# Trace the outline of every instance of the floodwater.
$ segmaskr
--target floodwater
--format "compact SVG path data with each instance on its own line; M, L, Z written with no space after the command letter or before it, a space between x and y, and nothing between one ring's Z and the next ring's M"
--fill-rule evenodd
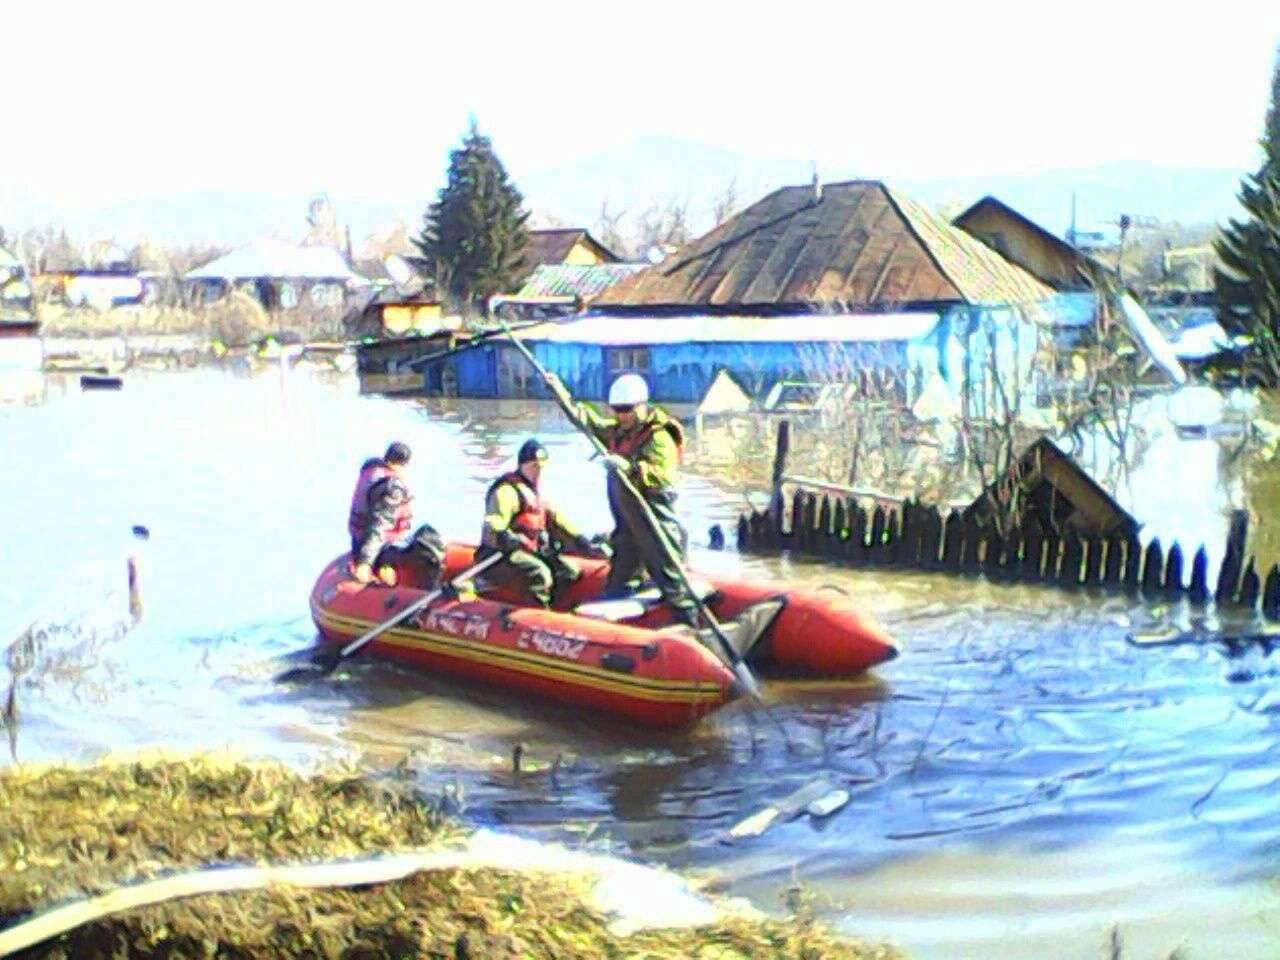
M902 656L859 682L766 682L767 712L739 701L686 733L648 734L557 706L358 659L331 681L284 690L271 677L315 638L306 603L314 575L345 546L346 508L357 465L396 437L412 445L416 513L450 537L475 539L484 489L531 431L551 446L548 493L592 531L608 525L601 470L551 406L515 402L415 404L358 396L353 378L302 367L130 374L121 392L80 393L73 379L48 378L27 404L0 406L5 577L0 582L0 649L34 624L35 646L0 662L1 693L16 670L18 723L10 738L16 761L90 760L112 750L222 748L301 763L347 756L372 769L406 761L431 791L478 824L677 866L708 886L775 911L797 881L816 894L818 910L852 934L893 941L917 958L1097 958L1116 925L1130 957L1275 957L1280 950L1280 815L1280 706L1275 657L1260 645L1137 648L1124 640L1131 628L1191 621L1192 611L1086 591L1072 594L934 575L847 570L705 549L710 524L732 525L744 495L686 475L681 502L697 568L800 580L847 591L874 612L903 646ZM1128 478L1174 536L1220 541L1232 500L1250 502L1267 471L1243 471L1223 484L1224 446L1205 440L1171 453L1153 442ZM779 822L759 837L725 842L731 826L819 776L849 789L851 803L826 819ZM135 627L127 615L124 558L138 551L144 613ZM511 772L514 744L525 744L526 772ZM145 545L129 537L131 524L150 527Z

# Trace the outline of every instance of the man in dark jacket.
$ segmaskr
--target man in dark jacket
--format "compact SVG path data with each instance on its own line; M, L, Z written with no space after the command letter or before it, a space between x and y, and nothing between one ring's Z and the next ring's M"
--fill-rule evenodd
M558 511L546 504L539 491L539 479L549 453L539 441L531 438L522 445L518 453L516 470L502 475L491 485L487 494L479 557L499 551L505 555L505 562L493 575L495 581L506 581L527 591L542 607L549 607L555 587L577 580L582 571L560 554L556 544L571 546L582 555L607 558L608 552L581 533Z
M407 445L401 442L392 442L382 458L371 458L362 465L352 497L348 525L351 541L351 565L353 578L367 584L376 577L383 585L394 586L397 582L395 563L406 562L424 582L438 574L444 562L444 544L438 533L428 525L420 526L406 546L399 545L412 528L412 496L407 485L405 473L411 454Z

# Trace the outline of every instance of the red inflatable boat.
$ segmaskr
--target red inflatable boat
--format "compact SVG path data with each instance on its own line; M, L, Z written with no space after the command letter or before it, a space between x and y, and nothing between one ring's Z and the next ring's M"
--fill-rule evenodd
M478 597L438 601L370 642L368 652L436 673L455 675L518 689L654 726L681 726L722 706L739 694L733 673L718 654L721 645L707 632L676 624L654 589L622 600L599 601L608 569L604 561L575 557L584 575L557 598L553 611L530 605L526 596L478 579ZM698 577L699 588L738 653L753 665L773 665L787 672L813 676L845 676L858 673L896 656L896 647L879 626L842 596L776 584ZM323 570L311 593L312 615L326 643L344 644L420 598L424 591L406 583L413 572L399 569L401 587L363 585L351 579L345 554ZM473 564L474 546L449 544L445 577L455 577Z

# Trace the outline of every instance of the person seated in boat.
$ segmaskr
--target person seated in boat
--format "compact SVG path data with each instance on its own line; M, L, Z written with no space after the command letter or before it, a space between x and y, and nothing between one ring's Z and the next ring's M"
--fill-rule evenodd
M443 566L445 550L442 538L429 524L421 525L405 545L401 544L412 528L412 497L405 474L412 453L407 445L398 441L390 444L381 458L370 458L361 466L351 501L348 524L351 541L351 574L360 583L377 581L390 587L397 584L396 563L403 563L411 568L423 587L432 586Z
M608 471L607 494L615 526L609 542L613 553L605 594L622 596L641 587L647 573L660 589L664 600L674 611L680 622L697 625L697 607L682 586L675 560L658 540L642 508L618 478L624 473L642 496L683 563L687 547L687 535L675 512L676 490L684 441L682 424L649 401L648 384L639 374L625 373L612 381L607 400L612 416L603 416L590 406L575 400L555 374L550 375L550 386L576 418L600 440L608 452L604 465Z
M555 588L578 580L582 572L577 566L561 555L556 545L572 546L579 554L607 558L608 552L573 526L561 513L547 505L538 489L543 466L550 456L538 439L530 438L519 448L516 470L503 474L488 488L480 547L475 559L480 560L496 551L504 553L505 562L493 572L491 579L525 590L543 607L549 607Z

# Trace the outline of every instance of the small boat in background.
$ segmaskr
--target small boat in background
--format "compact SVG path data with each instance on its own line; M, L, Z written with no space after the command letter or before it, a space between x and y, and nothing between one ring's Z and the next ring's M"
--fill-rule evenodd
M93 375L86 374L79 377L80 386L82 390L120 390L124 384L122 378L115 376Z

